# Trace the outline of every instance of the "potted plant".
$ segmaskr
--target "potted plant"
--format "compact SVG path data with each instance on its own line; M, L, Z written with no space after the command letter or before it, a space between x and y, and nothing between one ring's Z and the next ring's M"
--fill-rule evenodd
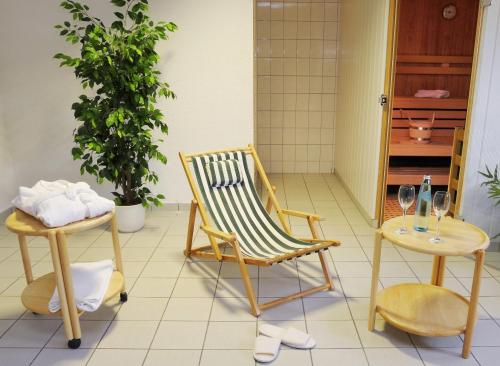
M158 174L150 169L150 162L155 159L166 165L167 158L159 149L160 139L155 140L154 135L157 129L162 134L168 134L168 128L162 113L156 106L158 97L175 98L167 83L160 81L160 73L156 68L160 56L154 51L158 41L168 39L168 33L176 31L177 27L173 22L153 22L148 15L148 0L110 0L116 8L114 15L115 19L108 27L98 18L90 14L90 7L75 0L64 0L59 5L70 13L72 19L55 27L68 42L79 45L80 55L76 57L61 53L55 54L55 58L61 61L60 65L72 68L76 77L89 92L72 105L75 118L81 123L74 131L75 146L72 150L73 159L82 161L80 172L94 175L99 183L108 180L120 191L114 192L119 230L123 232L137 231L144 226L145 207L162 205L163 194L153 194L147 185L158 183Z
M489 197L496 201L495 205L497 206L500 205L500 178L498 168L498 164L492 172L487 165L486 167L486 172L478 172L488 180L482 182L481 186L488 186L488 191ZM495 239L500 237L500 233L499 233L490 239Z

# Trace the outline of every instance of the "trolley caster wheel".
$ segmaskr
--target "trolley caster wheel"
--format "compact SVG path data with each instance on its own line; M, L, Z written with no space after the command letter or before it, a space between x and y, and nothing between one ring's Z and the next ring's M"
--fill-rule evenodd
M128 296L127 292L121 292L120 295L120 300L122 303L127 302L128 298Z
M80 347L81 343L81 339L72 339L68 341L68 347L72 349L76 349Z

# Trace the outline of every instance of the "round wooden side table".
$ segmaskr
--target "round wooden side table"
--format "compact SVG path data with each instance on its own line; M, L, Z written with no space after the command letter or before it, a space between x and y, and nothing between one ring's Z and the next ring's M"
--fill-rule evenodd
M440 227L442 242L435 244L428 241L435 233L437 220L433 215L430 220L429 232L423 233L415 231L409 227L408 233L403 235L397 234L396 230L402 226L402 217L397 217L386 221L376 233L373 262L370 306L369 311L368 330L373 331L377 312L390 324L404 331L421 336L450 336L464 333L464 343L461 356L466 359L470 353L471 342L477 315L476 314L485 249L489 246L489 239L485 232L474 225L447 217L441 220ZM431 284L406 283L390 286L377 293L382 243L383 239L406 249L434 256ZM470 300L448 289L442 287L445 269L446 256L465 256L472 255L475 259L475 265ZM408 216L407 221L409 225L413 222L413 216Z
M111 299L120 293L120 300L123 302L127 300L124 281L122 260L115 213L111 212L101 216L72 223L62 227L48 228L35 218L19 210L15 210L6 220L5 224L8 229L18 235L18 237L27 286L22 292L21 301L25 307L35 313L40 314L62 316L69 348L78 348L81 343L81 331L79 317L84 312L76 308L74 297L73 284L67 248L66 235L89 230L111 221L111 232L115 257L116 269L113 273L105 296L104 301ZM42 236L48 238L54 272L46 274L34 280L26 236ZM55 289L57 288L62 310L54 313L49 311L48 305Z

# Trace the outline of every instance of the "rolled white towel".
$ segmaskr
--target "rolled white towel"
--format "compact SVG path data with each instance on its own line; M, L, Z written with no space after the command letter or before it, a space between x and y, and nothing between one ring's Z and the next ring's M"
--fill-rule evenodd
M53 182L49 182L41 180L35 184L32 188L24 187L20 187L19 194L12 202L14 206L40 220L48 227L58 227L66 225L73 222L102 215L113 210L115 206L114 202L105 198L101 197L84 182L73 183L63 180L58 180Z
M76 306L79 310L90 312L97 310L102 303L110 281L113 271L113 264L111 259L95 262L75 263L70 265L72 277L74 295ZM61 308L59 295L56 287L48 305L50 312L57 312Z

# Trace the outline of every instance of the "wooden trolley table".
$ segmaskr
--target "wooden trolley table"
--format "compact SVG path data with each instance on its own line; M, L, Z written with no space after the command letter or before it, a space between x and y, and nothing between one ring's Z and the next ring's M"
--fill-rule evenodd
M377 312L390 324L404 331L421 336L450 336L464 333L464 343L461 356L466 359L470 353L471 342L477 315L476 314L485 249L489 246L489 239L484 231L471 224L447 217L442 220L440 225L442 242L437 244L431 243L428 239L435 235L436 218L431 216L429 231L425 233L417 232L409 228L408 234L402 235L397 234L396 230L402 226L402 217L397 217L385 222L376 233L373 261L371 292L368 327L371 332L374 328L375 316ZM412 251L433 255L434 259L431 280L431 284L406 283L390 286L377 293L382 243L383 238L396 245ZM448 289L442 287L444 277L446 256L464 256L471 255L475 258L475 266L470 300ZM407 223L413 223L413 216L407 216Z
M89 230L111 221L111 231L115 257L116 269L113 273L105 295L104 302L120 294L120 300L123 302L127 300L119 240L115 213L111 212L98 217L87 219L56 228L48 228L35 218L17 209L6 219L6 227L11 231L17 234L19 242L27 285L21 296L21 300L24 306L35 313L50 315L62 316L69 348L78 348L81 343L81 331L79 317L84 312L77 309L74 298L72 278L66 240L66 235ZM48 239L54 271L35 279L33 277L26 236L43 236ZM56 287L60 298L61 310L54 313L49 312L48 304Z

